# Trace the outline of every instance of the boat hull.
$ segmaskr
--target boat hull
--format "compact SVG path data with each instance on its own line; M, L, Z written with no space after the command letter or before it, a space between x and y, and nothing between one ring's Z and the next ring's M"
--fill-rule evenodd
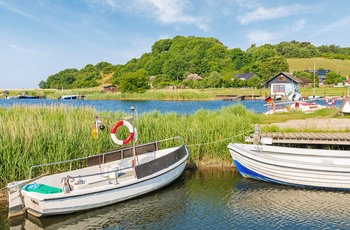
M138 164L133 166L134 157L126 157L112 162L111 158L127 153L129 149L107 152L104 156L99 155L90 157L90 163L97 159L104 159L109 162L71 171L42 177L34 181L36 185L47 184L50 188L59 186L61 178L69 176L76 179L71 183L72 191L65 193L64 187L62 187L62 192L44 194L39 192L34 192L29 190L25 187L15 190L18 187L9 185L9 217L13 217L24 213L24 211L34 216L39 217L71 213L94 209L116 203L155 191L171 183L179 177L183 172L185 168L189 154L185 145L158 150L158 142L139 147L146 152L136 156ZM29 180L11 183L12 185L16 185L27 182ZM78 181L78 178L83 178L85 183L72 183ZM150 152L151 148L156 148L157 150Z
M127 200L159 189L171 183L179 177L185 169L186 161L183 162L173 169L155 176L150 177L136 183L132 183L121 186L116 185L107 187L103 190L75 196L68 196L41 200L37 200L37 204L33 203L33 198L29 196L26 196L25 203L27 204L32 203L33 205L27 206L27 212L37 217L72 213L80 211L88 210L105 206Z
M304 149L269 146L262 146L230 143L228 146L230 152L234 160L233 161L237 169L242 176L268 182L277 183L286 185L306 187L328 188L335 189L350 189L350 153L346 151L340 151Z

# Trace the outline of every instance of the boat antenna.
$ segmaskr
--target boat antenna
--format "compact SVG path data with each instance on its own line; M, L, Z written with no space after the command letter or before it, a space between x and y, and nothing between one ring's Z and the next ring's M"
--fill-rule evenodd
M315 100L315 76L316 70L315 61L314 63L314 82L313 93L313 97Z
M134 138L132 140L132 146L133 144L132 149L133 154L134 168L136 165L136 143L134 142L138 141ZM136 108L133 104L132 106L131 104L130 109L132 112L132 126L134 130L134 134L136 134L135 129L135 125L134 127L135 121L135 112ZM136 173L134 170L135 176L136 178Z

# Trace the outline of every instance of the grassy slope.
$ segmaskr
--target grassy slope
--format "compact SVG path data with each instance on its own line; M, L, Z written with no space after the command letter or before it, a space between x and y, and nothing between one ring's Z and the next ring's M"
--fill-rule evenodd
M338 60L334 59L316 58L289 58L291 59L287 59L287 61L289 65L290 72L292 72L298 70L304 70L308 68L314 69L314 63L316 67L316 69L328 69L335 72L339 71L341 75L345 76L349 76L350 74L350 60Z

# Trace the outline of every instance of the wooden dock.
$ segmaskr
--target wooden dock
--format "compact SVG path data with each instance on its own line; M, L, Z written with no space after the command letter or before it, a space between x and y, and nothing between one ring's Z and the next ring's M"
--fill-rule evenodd
M265 98L261 96L263 95L241 95L225 94L217 94L216 97L223 100L235 101L239 100L262 100Z
M267 137L272 138L272 144L276 143L287 144L310 144L333 145L350 145L350 132L344 133L346 132L340 133L320 133L300 132L270 132L266 133L261 133L260 136L262 139ZM246 137L245 142L254 142L254 134L249 135L251 136Z

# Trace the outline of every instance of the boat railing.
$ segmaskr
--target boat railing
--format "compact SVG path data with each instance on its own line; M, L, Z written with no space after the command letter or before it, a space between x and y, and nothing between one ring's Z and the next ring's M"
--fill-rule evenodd
M69 164L69 171L72 171L74 162L81 162L85 160L85 161L97 157L102 159L100 163L98 164L103 164L107 163L105 155L111 154L112 153L116 151L121 151L121 159L127 158L132 156L125 156L122 154L123 150L124 149L130 150L133 147L127 147L129 148L116 149L116 150L99 154L94 156L89 156L78 158L56 162L42 164L36 165L30 167L29 178L30 180L32 177L34 168L35 169L58 165ZM184 141L182 137L181 136L177 136L175 137L169 138L148 143L144 144L140 144L136 147L141 147L146 146L151 144L155 144L155 151L157 151L162 149L164 148L158 148L160 147L160 143L164 143L173 140L178 139L182 142L180 146L184 145ZM104 172L100 172L102 173L98 173L89 175L83 175L86 176L92 176L106 173ZM127 170L133 167L123 167L122 171L123 170ZM79 170L79 166L78 168L74 168ZM83 166L80 167L81 169ZM114 171L109 171L112 172Z

